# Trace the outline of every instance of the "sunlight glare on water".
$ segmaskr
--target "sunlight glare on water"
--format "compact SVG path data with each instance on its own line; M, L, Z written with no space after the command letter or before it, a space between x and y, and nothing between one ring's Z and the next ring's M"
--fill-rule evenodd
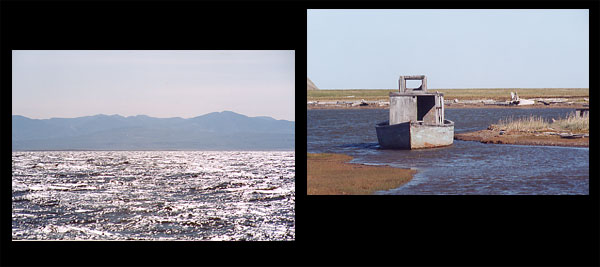
M44 152L13 152L12 199L13 212L12 216L13 240L295 240L295 152L275 151L256 152L244 151L211 152L204 151L48 151Z

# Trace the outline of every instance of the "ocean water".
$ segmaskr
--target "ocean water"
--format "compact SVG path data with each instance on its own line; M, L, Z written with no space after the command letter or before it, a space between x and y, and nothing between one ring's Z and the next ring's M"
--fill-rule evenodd
M419 150L387 150L379 149L375 127L376 123L388 119L389 110L378 109L366 110L307 110L307 151L315 153L338 153L347 154L355 158L351 162L374 165L385 165L400 168L410 168L419 171L410 182L399 188L377 192L379 194L439 195L441 194L510 195L589 195L589 148L484 144L478 142L454 140L454 144L449 147ZM445 118L455 122L455 132L474 131L484 129L503 118L514 117L540 116L547 119L564 117L575 109L445 109Z
M43 152L12 152L12 240L295 240L295 155L293 151L133 151L47 151Z

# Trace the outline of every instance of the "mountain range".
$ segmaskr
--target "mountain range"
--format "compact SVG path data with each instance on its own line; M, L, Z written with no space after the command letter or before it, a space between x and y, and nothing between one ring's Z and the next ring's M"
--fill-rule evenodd
M250 117L229 111L215 112L192 118L186 119L177 117L173 118L156 118L143 115L125 117L118 115L99 115L71 118L32 119L18 115L12 115L12 150L19 150L293 150L295 146L295 125L294 121L278 120L266 116Z

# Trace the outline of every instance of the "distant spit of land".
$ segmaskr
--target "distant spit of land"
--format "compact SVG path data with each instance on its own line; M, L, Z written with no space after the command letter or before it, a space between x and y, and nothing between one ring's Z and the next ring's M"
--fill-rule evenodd
M510 93L515 92L523 99L537 99L536 104L528 106L517 106L520 108L575 108L582 107L589 104L589 88L472 88L468 89L428 89L429 92L438 92L443 93L448 108L455 108L484 107L488 108L501 107L517 107L515 106L508 106L486 105L485 102L496 101L505 101L510 100ZM398 89L353 89L349 90L341 89L333 90L319 90L307 91L307 109L332 108L387 108L387 106L375 104L374 102L384 102L389 101L389 93L398 91ZM368 102L368 105L341 105L336 103L360 102L361 101Z

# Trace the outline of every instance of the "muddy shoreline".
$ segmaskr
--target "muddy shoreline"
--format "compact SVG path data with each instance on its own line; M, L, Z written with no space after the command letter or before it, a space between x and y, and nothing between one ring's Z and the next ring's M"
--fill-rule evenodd
M581 147L589 147L589 137L568 138L564 138L559 135L546 132L531 132L507 131L484 129L479 131L464 133L457 133L453 136L455 140L470 141L477 141L482 143L499 144L529 145L552 146Z
M480 103L457 103L455 104L445 104L445 109L467 109L472 108L476 109L487 108L497 108L520 109L528 109L551 108L570 108L575 109L587 107L589 106L586 104L572 103L574 104L553 104L547 105L538 103L538 104L529 105L521 106L512 106L492 105ZM350 106L341 104L337 105L333 104L327 105L319 104L321 105L311 104L307 104L307 110L322 109L358 109L356 110L365 109L389 109L389 106L366 105L367 106Z

